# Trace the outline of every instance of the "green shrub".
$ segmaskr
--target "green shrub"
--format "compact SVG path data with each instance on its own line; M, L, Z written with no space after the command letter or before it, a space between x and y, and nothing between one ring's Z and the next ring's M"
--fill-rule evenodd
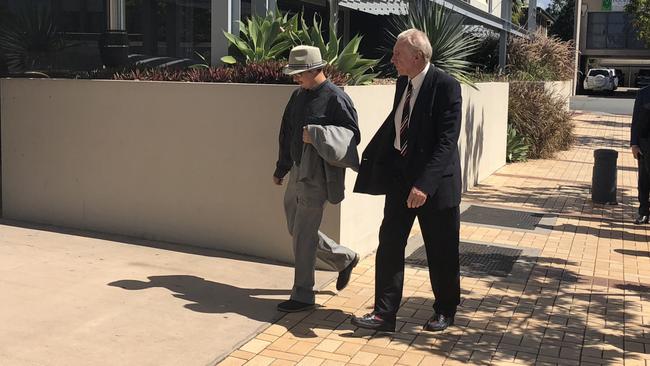
M513 80L538 81L569 80L573 78L574 68L574 46L572 41L563 41L555 37L547 37L540 32L530 38L513 37L508 44L508 60L507 71Z
M349 79L348 83L351 85L358 85L369 84L379 73L370 73L378 64L379 60L362 58L358 51L363 36L355 35L341 51L341 39L336 37L334 30L330 28L329 41L325 42L322 31L322 23L315 13L312 27L307 26L306 22L301 17L302 30L296 33L295 38L298 44L314 46L320 49L323 59L340 71L349 75Z
M476 52L467 58L474 66L477 73L485 74L486 73L494 73L498 72L499 66L499 39L498 34L491 32L473 32L471 36L478 40L478 44Z
M505 72L510 80L531 81L552 81L569 80L573 78L574 52L574 44L554 37L547 37L539 32L531 38L514 37L509 40L507 48L507 64ZM476 65L476 74L498 73L499 65L499 38L497 34L489 32L475 32L471 35L479 40L479 45L477 51L467 59Z
M279 12L269 12L265 17L254 15L244 22L240 22L240 35L235 35L224 31L224 35L231 44L236 47L242 56L238 60L232 56L226 56L221 59L224 63L233 64L237 62L254 63L271 60L275 60L286 56L286 55L293 45L292 35L298 31L298 14L288 18L288 12L284 15Z
M329 41L325 42L323 37L321 20L315 15L312 26L308 26L301 13L290 17L279 12L269 12L265 17L253 16L240 24L240 36L224 32L225 38L237 49L241 56L235 57L231 55L223 57L222 61L229 64L242 63L257 63L261 61L278 60L285 58L293 46L302 45L319 46L323 59L343 74L347 74L347 83L353 85L370 83L377 74L371 73L372 69L378 64L378 60L364 59L357 51L363 37L356 35L346 46L341 49L341 39L336 37L335 31L331 30L329 36Z
M65 48L65 42L62 35L58 30L58 26L54 16L49 6L40 5L28 2L22 6L12 21L5 15L0 23L0 48L4 54L9 71L16 73L33 70L49 68L52 56Z
M518 132L512 125L508 124L507 131L507 143L506 160L508 163L517 162L522 162L527 160L528 153L529 149L529 144L526 138Z
M508 123L530 143L527 157L533 159L552 157L556 152L569 149L573 143L575 138L573 132L574 125L571 118L571 113L566 110L566 99L558 96L544 88L544 84L540 82L511 82L509 89Z

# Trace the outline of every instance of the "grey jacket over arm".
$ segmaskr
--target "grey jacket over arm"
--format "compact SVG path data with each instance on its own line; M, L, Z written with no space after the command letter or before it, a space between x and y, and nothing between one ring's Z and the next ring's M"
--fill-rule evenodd
M330 203L337 204L343 200L345 187L345 169L350 168L358 172L359 158L357 150L357 142L354 132L344 127L329 125L324 126L318 125L307 125L306 128L313 142L312 144L303 144L302 159L298 172L298 181L325 182L327 191L327 198Z

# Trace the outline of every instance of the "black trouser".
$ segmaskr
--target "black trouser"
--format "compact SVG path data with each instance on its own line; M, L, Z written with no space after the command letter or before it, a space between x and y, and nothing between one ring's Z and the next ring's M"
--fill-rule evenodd
M648 158L641 155L638 160L638 193L639 209L638 211L639 215L650 215L650 168Z
M435 298L434 309L437 313L453 316L460 301L459 246L460 213L458 207L439 210L428 199L422 207L415 209L407 208L406 203L411 187L404 184L396 184L395 188L386 195L383 221L380 230L376 262L375 312L385 320L394 321L401 302L403 287L405 246L415 218L417 216L425 243L431 284Z

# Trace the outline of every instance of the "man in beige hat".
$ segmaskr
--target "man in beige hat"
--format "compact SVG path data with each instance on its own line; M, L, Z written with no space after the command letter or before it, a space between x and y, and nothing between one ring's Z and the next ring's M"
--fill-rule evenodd
M332 270L338 271L337 289L341 290L348 284L352 270L360 259L355 252L337 243L319 231L325 202L338 203L343 199L344 166L354 167L358 162L356 147L360 140L356 111L349 96L327 79L322 69L325 65L318 47L298 46L291 50L288 64L284 69L284 73L293 76L293 80L300 86L292 94L284 112L279 137L279 156L273 176L274 185L282 185L286 175L290 172L284 200L288 229L292 237L295 260L295 271L294 284L290 300L278 304L278 311L293 312L308 310L315 306L314 277L316 257ZM345 164L340 161L331 161L327 155L333 148L351 152L353 163Z

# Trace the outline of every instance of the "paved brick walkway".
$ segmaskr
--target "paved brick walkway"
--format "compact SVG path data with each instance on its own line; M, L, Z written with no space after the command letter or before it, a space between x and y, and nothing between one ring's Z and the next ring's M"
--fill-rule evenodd
M322 307L312 312L287 315L227 357L220 365L425 365L484 364L507 365L515 364L564 365L650 365L650 247L648 241L649 227L631 225L635 211L636 164L627 148L630 117L575 114L577 142L573 149L559 154L553 159L507 165L464 196L463 202L555 214L558 220L549 230L537 232L462 223L461 240L466 241L532 249L539 255L519 257L518 265L523 269L506 277L490 276L466 276L462 278L463 300L458 312L455 326L442 333L423 332L420 325L431 315L432 296L426 268L409 266L406 271L404 302L399 314L397 333L387 335L357 329L348 322L351 314L361 315L371 310L373 303L374 279L374 256L365 259L356 267L350 286L335 296L333 283L316 298ZM590 200L590 184L594 149L605 147L619 150L618 206L593 205Z

